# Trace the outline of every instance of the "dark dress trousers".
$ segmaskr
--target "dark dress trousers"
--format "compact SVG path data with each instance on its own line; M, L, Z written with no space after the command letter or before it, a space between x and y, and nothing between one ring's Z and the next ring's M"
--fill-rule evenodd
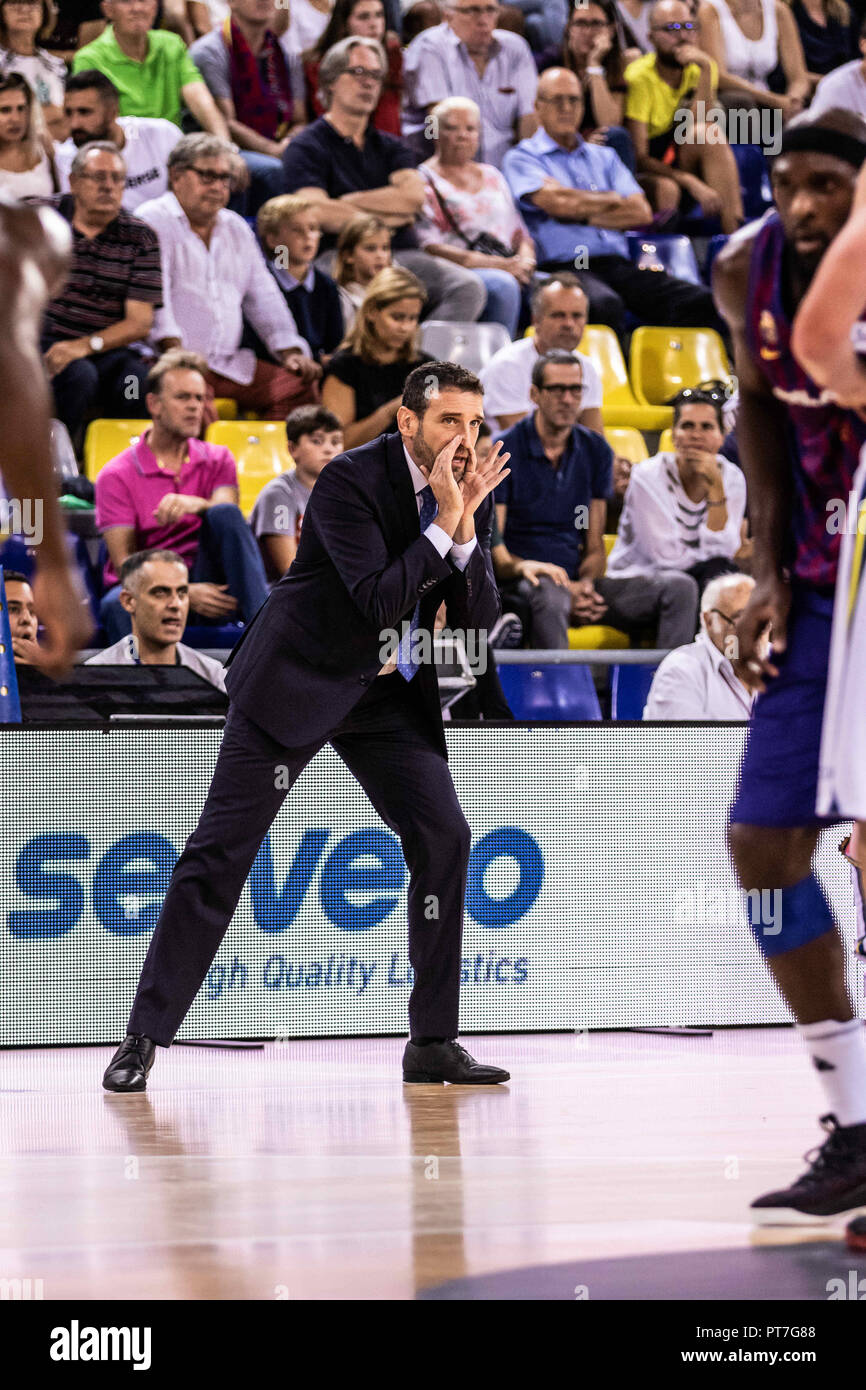
M210 789L198 823L176 865L149 947L128 1028L168 1047L197 994L230 923L255 856L288 791L320 748L329 741L366 792L382 820L399 836L410 876L408 895L409 958L415 973L408 1014L412 1035L452 1038L457 1034L463 914L470 836L449 772L435 667L423 663L409 683L399 672L379 677L385 633L409 622L419 603L419 628L431 635L439 604L444 600L450 628L492 628L501 610L489 552L494 498L486 497L475 514L477 543L462 573L422 535L414 489L399 434L384 435L331 461L317 480L306 510L296 559L248 627L229 658L226 682L231 704ZM438 899L438 916L430 916L429 897Z

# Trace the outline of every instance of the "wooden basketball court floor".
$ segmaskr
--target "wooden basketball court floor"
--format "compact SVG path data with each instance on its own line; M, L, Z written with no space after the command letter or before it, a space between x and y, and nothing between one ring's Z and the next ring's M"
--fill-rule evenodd
M719 1029L708 1039L617 1032L464 1038L474 1056L508 1067L513 1078L506 1087L459 1088L401 1084L402 1039L294 1041L246 1051L182 1046L159 1052L146 1095L110 1096L99 1085L110 1047L0 1051L0 1279L37 1279L44 1299L413 1299L451 1280L526 1269L586 1262L591 1291L591 1262L640 1255L749 1248L754 1238L747 1208L751 1198L803 1171L802 1152L823 1140L816 1118L824 1108L820 1089L791 1028ZM774 1242L816 1240L814 1231L769 1236Z

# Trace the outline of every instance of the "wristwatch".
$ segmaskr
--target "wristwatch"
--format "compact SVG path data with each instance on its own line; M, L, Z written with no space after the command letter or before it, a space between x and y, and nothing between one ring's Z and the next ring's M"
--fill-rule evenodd
M104 338L96 333L88 338L88 345L92 353L98 353L102 351L104 347Z

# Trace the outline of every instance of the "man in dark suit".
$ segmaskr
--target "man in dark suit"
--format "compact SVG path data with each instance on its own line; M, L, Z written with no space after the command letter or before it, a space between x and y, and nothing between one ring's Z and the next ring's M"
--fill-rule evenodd
M226 684L231 703L213 779L199 822L176 865L142 972L125 1040L105 1072L104 1087L114 1091L144 1090L157 1044L168 1048L202 984L234 913L254 858L291 785L328 741L362 785L383 821L399 836L410 875L408 897L409 957L416 977L409 1003L410 1038L403 1059L404 1080L488 1084L508 1080L508 1072L478 1063L457 1043L462 925L470 836L448 769L435 666L418 658L444 599L449 628L490 629L500 613L490 553L494 488L508 473L498 444L480 466L473 450L483 418L483 392L477 377L455 364L431 362L416 368L407 378L396 432L332 459L315 484L307 507L296 558L231 653Z

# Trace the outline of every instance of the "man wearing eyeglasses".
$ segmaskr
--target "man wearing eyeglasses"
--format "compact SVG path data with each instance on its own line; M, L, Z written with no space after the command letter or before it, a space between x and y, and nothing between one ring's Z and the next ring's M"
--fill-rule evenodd
M736 160L716 125L710 141L704 121L696 119L696 112L706 112L714 104L718 77L717 64L695 44L698 26L684 0L658 0L651 10L649 30L654 49L626 67L625 123L635 147L638 179L657 211L676 211L686 201L699 204L706 217L719 216L723 233L733 233L744 220Z
M754 580L748 575L731 573L717 577L706 586L701 601L701 627L694 641L669 653L660 664L653 679L643 714L643 720L748 720L757 691L757 680L739 664L735 669L731 659L737 652L735 630L754 587ZM766 654L768 642L766 632L760 642L762 652Z
M492 0L445 0L445 22L423 31L409 45L404 56L404 96L403 134L428 155L436 135L428 129L428 115L436 104L450 96L467 96L476 102L481 113L481 136L478 160L500 168L506 151L516 142L534 133L538 123L535 108L537 71L530 47L520 35L496 27L501 7Z
M377 129L373 123L387 69L385 51L376 40L350 36L330 47L319 68L319 95L326 112L292 140L282 156L285 190L317 201L322 232L319 268L329 272L339 231L358 213L375 215L391 229L393 259L421 279L427 292L427 315L433 318L464 322L477 320L486 303L486 289L475 272L421 250L413 226L423 207L427 184L416 169L418 158L403 140Z
M113 143L98 141L85 144L74 156L69 173L70 193L50 200L72 228L73 254L71 273L63 292L48 303L43 319L42 350L54 397L54 415L65 424L76 447L81 448L85 421L92 415L135 417L144 415L144 383L148 365L134 345L146 339L163 297L158 239L153 231L121 208L126 180L125 162Z
M652 214L648 200L633 176L612 149L585 141L579 134L583 119L583 93L578 76L562 67L543 72L538 85L537 108L542 128L506 154L502 168L538 249L539 268L546 270L577 269L590 300L590 322L606 324L622 337L626 308L646 324L726 328L715 311L710 290L662 272L646 273L630 261L625 231L649 224Z
M216 396L230 398L262 419L285 419L291 408L317 400L317 381L322 372L297 328L284 298L264 262L253 233L243 218L227 209L232 175L232 149L227 143L213 136L198 134L182 137L168 158L169 192L140 206L137 214L159 234L166 304L155 320L152 335L161 351L180 346L202 355L209 367L208 382ZM242 346L245 316L275 360L259 360L250 348Z

